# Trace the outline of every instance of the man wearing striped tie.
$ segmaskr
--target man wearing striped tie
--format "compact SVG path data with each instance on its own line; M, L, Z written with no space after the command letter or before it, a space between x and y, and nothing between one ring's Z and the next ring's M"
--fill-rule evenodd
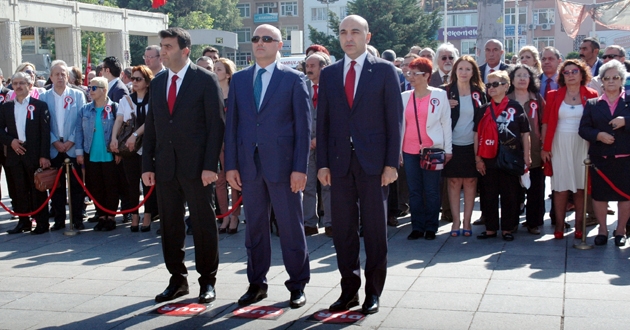
M557 77L557 69L559 65L562 61L560 52L554 47L548 46L543 49L541 56L542 68L543 72L540 76L540 93L543 98L545 98L547 93L552 90L558 90Z

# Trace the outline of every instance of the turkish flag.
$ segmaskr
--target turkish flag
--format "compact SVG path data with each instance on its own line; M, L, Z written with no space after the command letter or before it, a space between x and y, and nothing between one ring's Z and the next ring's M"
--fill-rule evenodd
M165 5L166 4L166 0L152 0L152 8L158 8Z

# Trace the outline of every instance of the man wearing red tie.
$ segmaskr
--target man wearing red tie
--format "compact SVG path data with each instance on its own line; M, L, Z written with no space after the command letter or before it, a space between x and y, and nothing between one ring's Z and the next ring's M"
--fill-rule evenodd
M543 73L540 76L540 94L544 99L549 91L558 89L557 78L557 71L559 64L562 62L560 53L555 47L549 46L544 48L541 54L541 60Z
M198 298L199 303L208 303L215 300L215 285L218 266L218 233L213 205L213 184L217 179L217 170L225 125L223 98L216 75L198 67L189 60L191 41L189 33L181 28L171 28L160 31L161 45L160 57L168 71L157 76L151 83L151 92L143 142L143 169L142 180L147 187L157 184L158 207L161 218L162 243L165 265L171 275L168 288L154 298L156 302L163 302L188 294L187 270L184 264L185 252L184 247L185 233L184 214L186 201L189 208L195 248L195 265L199 276L200 292Z
M322 70L319 89L317 133L317 156L318 178L322 185L331 187L331 201L333 230L333 240L337 254L337 262L341 275L341 297L328 308L332 311L342 311L358 305L358 291L361 285L360 264L359 213L362 221L366 255L365 272L366 281L365 288L366 297L362 307L362 313L371 314L379 311L379 299L384 286L387 270L387 207L388 185L396 180L401 150L403 108L397 72L391 63L373 56L367 52L367 45L371 37L366 19L356 15L349 15L340 24L340 44L345 53L344 58Z

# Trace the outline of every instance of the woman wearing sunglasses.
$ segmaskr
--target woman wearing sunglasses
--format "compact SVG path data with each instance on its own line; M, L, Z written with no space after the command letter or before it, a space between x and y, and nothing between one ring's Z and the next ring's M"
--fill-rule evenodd
M22 72L26 73L30 75L33 82L37 81L35 67L32 63L28 62L23 62L17 68L16 72ZM35 99L39 99L39 96L46 91L44 88L40 88L33 85L33 87L31 88L29 96ZM10 90L6 96L8 100L13 100L16 96L11 85L7 86Z
M566 208L570 190L574 195L576 225L575 238L579 240L582 236L581 226L583 219L584 177L583 161L587 157L588 143L578 135L580 121L587 100L598 96L596 91L586 87L591 78L591 72L582 61L570 59L560 65L558 77L558 90L549 92L546 97L546 106L543 115L543 124L542 128L543 148L541 152L541 159L543 163L551 161L553 172L551 179L551 184L553 192L553 208L555 212L555 226L554 237L561 240L564 236Z
M153 78L153 73L146 65L140 65L133 67L131 77L134 93L121 99L112 133L110 148L113 152L118 152L119 148L118 134L123 122L131 119L133 113L136 119L135 126L135 132L126 140L126 145L129 150L134 150L138 139L144 134L144 122L149 110L149 91L150 83ZM140 148L137 153L122 159L124 171L129 185L129 193L131 205L138 205L140 196L140 187L138 183L141 179L142 169L142 149ZM158 214L156 194L154 192L144 204L144 213L142 225L143 226L139 227L139 213L137 210L132 213L132 220L130 228L131 232L146 232L150 231L152 215ZM149 188L143 184L143 191L145 199L149 191Z
M454 237L461 235L460 206L460 194L463 187L464 193L463 236L472 236L471 220L477 188L477 180L479 175L475 167L474 138L473 128L475 115L487 101L484 84L481 79L480 71L474 58L464 55L454 63L451 81L446 87L451 109L453 157L445 166L441 176L447 177L448 189L448 197L453 218L450 235Z
M536 235L540 234L539 226L543 226L545 210L544 198L545 186L545 176L543 172L540 152L542 145L541 139L542 121L542 115L544 112L545 103L539 92L539 82L538 75L533 68L522 63L512 67L509 74L512 84L509 89L507 97L512 100L516 101L522 106L530 124L531 164L529 168L529 173L531 185L527 190L526 226L529 233ZM524 195L521 193L519 202L524 202Z
M118 105L107 97L108 81L102 77L96 77L91 80L88 89L93 102L84 105L79 112L78 123L80 127L76 132L76 146L77 162L81 165L85 164L85 171L86 185L96 201L108 210L116 210L118 202L118 194L116 184L110 180L116 177L116 163L120 162L120 158L107 151L107 145L111 142L112 131L116 116ZM107 213L97 205L96 212L99 218L98 223L94 228L95 231L110 231L116 228L116 223L113 215Z
M497 231L501 228L503 240L508 241L513 241L514 237L511 232L518 224L519 209L518 198L520 187L519 176L498 168L497 161L499 154L499 149L517 159L522 159L525 166L531 166L530 153L529 121L520 104L506 96L507 92L510 87L510 79L506 71L495 71L488 75L486 84L487 92L491 99L481 110L475 118L475 137L474 141L476 170L481 174L480 183L483 187L480 198L482 202L482 212L485 217L486 231L476 237L480 239L497 238ZM499 224L499 196L501 209L501 220Z
M440 206L440 179L443 165L449 161L452 155L452 144L451 111L446 92L442 89L434 88L429 86L432 69L432 61L426 58L417 58L410 63L407 78L414 90L402 92L402 97L404 113L403 120L403 131L402 154L409 190L412 231L408 237L409 240L415 240L423 237L428 240L435 239L438 228L438 218ZM421 167L421 158L429 149L437 151L442 150L444 157L443 164L434 168L429 169Z
M592 164L611 180L613 184L626 194L630 193L630 176L628 172L630 165L630 132L627 128L628 120L630 120L630 100L625 95L624 85L627 78L627 72L623 64L616 60L611 60L600 67L599 76L603 84L603 94L598 98L588 100L586 104L579 128L579 135L591 144L588 151ZM605 245L608 240L608 234L606 221L608 201L618 201L618 219L617 226L613 234L616 246L624 246L626 242L626 227L630 213L630 201L625 197L614 191L608 183L591 168L590 174L592 187L593 208L599 223L599 232L594 241L595 245Z

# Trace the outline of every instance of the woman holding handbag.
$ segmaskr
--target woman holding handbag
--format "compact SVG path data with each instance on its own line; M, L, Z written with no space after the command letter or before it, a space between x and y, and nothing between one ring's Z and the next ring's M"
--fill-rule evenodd
M138 182L141 181L142 164L140 140L144 132L144 121L149 110L148 99L150 83L153 78L152 72L146 65L141 65L133 68L131 77L134 93L121 99L112 134L112 139L110 145L110 149L114 152L119 152L119 143L125 142L125 147L130 151L123 159L123 166L126 177L129 183L130 192L129 190L130 201L132 205L138 205L139 202L140 190ZM152 215L158 214L156 194L152 194L147 200L144 205L144 215L141 229L139 226L139 211L132 212L132 220L130 228L131 232L138 232L139 228L143 232L150 231ZM119 132L123 123L130 120L134 121L134 132L128 136L127 141L118 141ZM149 188L143 184L143 192L146 199Z
M438 227L438 219L440 204L440 180L442 167L452 158L451 110L446 91L428 86L432 71L432 62L425 58L418 58L409 63L409 70L406 74L410 83L414 89L402 93L404 114L403 119L403 133L402 154L409 190L412 231L408 237L409 240L415 240L423 237L428 240L434 240Z
M484 187L481 192L482 204L486 222L486 231L476 237L480 239L497 238L497 231L501 228L503 240L508 241L514 241L514 236L510 233L518 223L519 208L518 197L520 186L519 180L524 171L524 167L531 164L530 156L529 123L527 117L519 103L513 100L509 100L506 94L510 86L510 79L506 71L496 71L488 74L486 87L491 100L484 106L475 119L475 138L474 142L476 170L481 174L480 182ZM499 196L501 203L501 220L499 224Z

